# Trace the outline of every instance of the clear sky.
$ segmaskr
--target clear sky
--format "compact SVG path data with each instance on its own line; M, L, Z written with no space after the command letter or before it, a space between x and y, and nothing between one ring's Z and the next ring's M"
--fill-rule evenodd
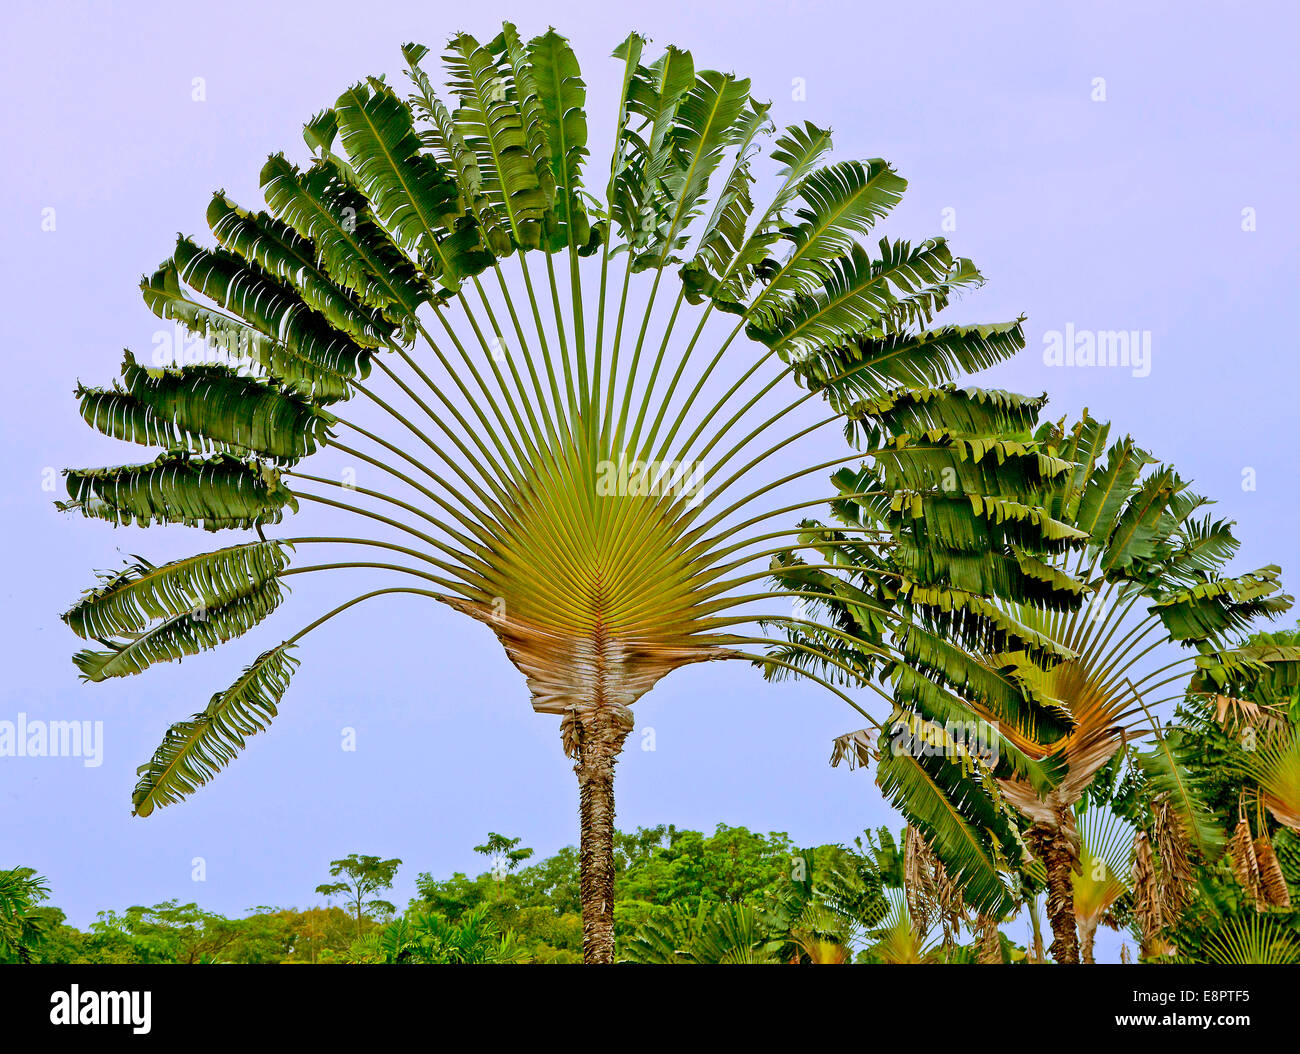
M1050 394L1055 417L1089 408L1175 464L1240 525L1242 570L1270 562L1294 569L1296 329L1297 21L1292 4L1070 4L654 3L636 11L611 3L316 3L10 4L2 44L1 341L10 363L0 495L7 548L0 717L104 721L103 760L0 758L0 866L31 865L51 879L57 904L82 926L100 909L180 897L223 912L310 902L330 859L355 851L403 858L396 900L410 896L417 871L475 870L474 843L499 830L546 854L576 840L576 787L552 718L533 715L521 678L482 628L411 599L374 604L313 633L273 731L252 741L237 764L188 802L140 821L129 814L135 775L169 724L198 710L247 661L338 594L299 587L280 621L218 651L107 684L82 686L68 658L79 644L57 617L94 576L134 552L158 561L200 549L212 538L180 529L145 532L59 516L43 483L60 467L144 459L95 435L77 417L72 385L109 383L127 346L145 355L159 326L134 288L170 251L176 231L204 235L203 210L216 187L255 208L258 171L269 152L303 159L300 125L363 74L401 75L403 41L439 46L456 29L489 38L508 17L528 36L552 23L572 40L588 83L594 154L603 162L620 64L606 56L630 29L693 50L697 64L749 75L781 125L805 118L834 127L838 156L887 157L911 182L889 231L917 238L943 233L990 278L952 317L993 321L1027 313L1028 350L979 383ZM751 669L719 663L675 672L637 707L639 729L654 728L655 751L633 739L619 767L619 825L665 823L708 829L721 822L789 833L798 844L849 840L865 826L898 825L866 775L827 767L831 737L861 724L844 704L813 686L764 684ZM1049 366L1043 349L1066 330L1149 333L1150 369ZM341 749L344 728L356 730L356 751ZM206 861L205 881L193 881L195 857Z

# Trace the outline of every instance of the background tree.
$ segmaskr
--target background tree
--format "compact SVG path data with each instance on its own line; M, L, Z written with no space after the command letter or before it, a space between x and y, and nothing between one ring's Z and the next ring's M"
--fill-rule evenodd
M376 856L353 854L330 863L330 876L345 876L343 881L319 885L315 891L328 897L338 895L344 896L351 908L356 928L356 936L360 939L362 918L367 911L381 915L392 915L397 909L389 902L371 895L391 888L396 872L402 861L398 858L383 860Z
M898 893L930 959L943 962L1016 961L1024 955L1000 934L994 920L979 921L954 898L934 856L927 857L914 832L868 831L848 844L797 848L784 833L763 834L721 824L711 834L664 825L617 833L619 872L615 924L624 959L661 962L759 962L829 964L907 957L903 931L889 933ZM85 933L67 924L63 913L50 905L34 909L46 931L31 961L57 963L417 963L580 963L582 948L577 850L568 846L552 856L509 872L499 881L488 871L471 879L459 873L439 880L424 872L417 881L418 894L401 916L381 925L364 925L358 938L355 919L341 907L283 908L262 906L237 919L174 901L101 912ZM976 943L960 943L957 927L969 930Z
M0 962L30 962L38 946L44 938L48 928L46 919L40 912L39 905L49 897L49 882L30 868L18 867L0 872Z
M475 846L474 851L492 859L492 873L498 881L502 880L525 860L533 856L532 848L518 848L521 837L508 838L495 832L490 832L487 840L483 845Z

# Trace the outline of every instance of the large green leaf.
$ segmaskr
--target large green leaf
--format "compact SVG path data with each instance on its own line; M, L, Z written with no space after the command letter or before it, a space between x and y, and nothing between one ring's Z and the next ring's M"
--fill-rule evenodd
M881 398L901 384L916 388L927 388L950 381L958 374L981 371L1009 358L1025 346L1021 320L1006 323L969 326L948 326L915 333L900 332L881 337L858 337L831 348L823 348L793 364L796 376L811 389L824 392L834 409L856 417L863 402Z
M111 389L77 388L82 418L108 436L137 443L202 452L223 451L238 454L254 453L284 464L292 464L326 443L334 417L286 387L251 377L222 364L152 369L139 365L128 351L122 368L123 383Z
M1153 462L1149 455L1135 447L1131 439L1126 438L1117 442L1109 451L1105 465L1099 470L1089 474L1081 491L1074 519L1080 529L1086 532L1097 545L1104 544L1111 534L1126 503L1132 495L1138 477L1144 468Z
M1074 720L1060 702L1041 693L1012 665L996 667L981 661L959 646L918 625L911 625L899 641L899 651L910 667L943 684L958 696L975 702L997 722L1032 729L1037 740L1049 743L1067 734L1074 726ZM923 678L901 677L895 686L901 697L909 702L928 689Z
M585 254L599 247L601 232L593 229L581 198L583 160L588 154L587 144L588 134L585 110L585 86L577 59L566 39L551 29L528 44L527 59L531 82L536 91L542 117L542 132L548 145L549 160L556 190L554 209L557 223L552 248L571 245Z
M877 397L856 402L847 410L847 417L859 424L864 442L871 447L882 445L890 436L909 435L938 428L962 435L1019 438L1028 438L1047 399L1045 394L1035 397L999 390L963 388L950 384L939 387L913 386L895 388ZM833 400L837 393L833 391L828 394Z
M357 181L371 203L376 217L398 244L416 257L427 275L438 278L449 291L456 291L463 279L479 273L493 261L483 242L472 214L465 213L455 180L431 155L423 152L410 109L389 87L373 79L367 84L356 84L341 96L334 107L340 134Z
M250 349L251 356L273 377L315 398L333 398L340 387L347 392L346 380L367 376L371 351L332 328L324 318L309 308L291 288L225 250L201 248L188 238L179 238L173 259L179 279L261 333L271 343L259 342Z
M712 71L698 72L693 87L683 95L674 110L674 123L664 140L664 156L669 160L656 174L662 197L656 211L654 226L645 238L643 250L634 254L633 271L678 262L676 255L689 240L685 230L698 215L711 178L729 148L747 139L760 115L756 116L751 107L748 81Z
M319 249L289 226L264 212L255 214L242 209L221 192L215 194L207 212L209 226L222 246L281 281L291 284L307 303L333 326L364 346L373 347L389 341L393 328L377 310L365 306L349 291L337 285L318 265Z
M298 503L272 467L250 463L225 453L204 457L181 451L166 451L151 463L91 469L66 470L68 501L59 505L63 511L76 510L91 518L105 519L120 525L176 523L208 529L247 528L279 522L286 506L296 512Z
M783 233L794 245L787 259L775 268L747 311L757 331L771 331L801 297L815 293L838 273L841 260L858 246L857 237L867 232L899 202L907 184L886 161L875 159L866 162L844 161L813 171L799 185L799 194L805 204L794 217L801 222ZM797 144L793 150L812 155L820 151L819 136L809 136L809 141Z
M460 200L474 215L490 250L494 255L503 256L513 251L513 244L483 194L482 177L475 154L465 142L446 105L439 97L431 79L419 63L429 51L423 45L408 43L401 49L409 65L408 74L417 90L410 100L414 114L425 122L424 128L418 130L421 141L444 167L453 171Z
M61 617L80 638L99 638L143 633L153 621L219 607L243 595L251 588L259 588L277 576L288 563L290 545L277 541L261 541L242 544L157 565L139 556L118 571L102 574L100 584L88 591Z
M488 203L505 217L516 246L529 250L540 247L544 221L552 206L552 199L542 185L536 157L532 154L513 79L501 57L466 33L453 36L444 59L452 78L451 87L460 100L452 116L465 144L474 152L481 177L481 191Z
M215 606L202 606L167 617L139 634L133 634L119 640L106 639L107 650L83 649L72 658L85 680L96 681L141 673L154 663L172 661L216 647L248 631L272 613L283 599L278 578L272 577L259 581L250 580L242 583L238 591Z
M999 916L1006 913L1012 905L1010 889L1002 875L1021 856L1018 834L1005 813L973 773L951 757L893 750L882 734L876 780L885 798L906 816L960 887L965 901L979 911Z
M381 310L389 320L409 327L415 311L430 295L424 278L375 223L366 199L350 185L335 162L322 158L303 174L278 153L270 158L261 172L262 191L273 214L316 246L321 268L339 285L355 293L363 304Z
M662 180L674 162L671 133L681 101L697 80L691 54L669 45L659 60L647 67L637 63L643 41L634 34L614 54L632 63L631 76L626 79L620 126L621 133L608 206L627 250L635 256L642 253L667 223L671 200L662 188ZM641 124L635 129L629 127L629 118L640 118Z
M170 259L149 277L142 279L140 287L145 303L158 317L176 322L204 343L205 355L239 366L257 370L293 388L304 396L323 402L345 400L350 393L347 378L337 372L310 361L246 322L188 297L182 288L176 263Z
M1132 574L1135 569L1154 555L1161 540L1160 530L1171 500L1184 485L1171 468L1166 467L1152 473L1141 482L1122 511L1105 545L1100 565L1113 576Z
M770 105L754 103L747 113L737 134L738 142L731 172L715 198L714 205L692 259L680 269L685 295L693 303L700 303L706 293L717 306L732 312L744 310L738 302L725 300L722 295L720 276L729 275L733 266L738 266L753 208L751 162L756 151L752 149L755 136L771 127L768 115Z
M720 310L743 315L747 309L746 297L786 226L786 211L808 174L831 147L830 132L809 122L788 127L775 143L771 158L782 166L777 174L781 184L771 203L746 236L746 228L753 205L749 198L750 166L747 138L742 140L734 170L716 206L714 214L693 260L681 269L688 299L695 303L707 295ZM765 128L767 108L756 105L753 110L753 129L750 135Z
M907 243L882 240L879 259L872 259L864 248L855 243L848 254L833 259L819 274L822 280L821 288L803 292L784 305L780 315L773 311L763 314L764 322L753 322L746 328L750 336L794 359L807 357L826 347L832 349L860 337L886 338L895 328L895 321L906 298L944 284L953 274L953 259L943 239L932 239L914 248Z
M1289 609L1293 598L1281 592L1280 567L1272 565L1253 572L1231 578L1214 578L1172 593L1157 601L1152 610L1161 620L1172 639L1182 641L1210 640L1246 631L1255 620L1261 617L1273 617Z
M293 645L286 642L261 654L230 687L213 695L207 707L190 720L172 725L150 761L138 769L139 780L132 797L135 815L148 816L156 807L174 804L204 785L235 758L249 736L268 728L298 661L291 654Z
M1000 498L975 494L953 495L934 493L910 493L898 491L891 497L892 523L900 531L909 526L917 537L932 545L964 551L1003 551L1013 546L1030 552L1059 554L1077 547L1085 536L1071 525L1053 519L1040 507Z

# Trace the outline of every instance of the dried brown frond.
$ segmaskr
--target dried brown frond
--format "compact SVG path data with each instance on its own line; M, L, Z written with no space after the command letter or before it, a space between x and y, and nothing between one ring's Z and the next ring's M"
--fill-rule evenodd
M1265 826L1261 825L1261 829L1254 842L1254 850L1259 869L1261 898L1268 907L1290 910L1291 905L1290 896L1283 873Z
M1167 927L1177 920L1190 899L1194 878L1194 870L1190 856L1190 848L1186 829L1174 811L1167 795L1160 795L1153 808L1153 829L1155 845L1160 864L1158 890L1162 923Z
M1274 708L1263 706L1247 700L1221 694L1213 696L1216 720L1225 731L1231 731L1238 727L1249 727L1273 730L1283 727L1286 723L1285 715Z
M1156 940L1163 926L1161 902L1150 841L1146 832L1139 830L1134 839L1134 862L1132 871L1133 885L1133 912L1139 926L1143 951L1150 948Z
M928 931L941 913L939 905L939 891L935 880L933 856L921 835L914 827L909 826L906 830L904 842L904 892L909 914L917 924Z
M1238 882L1247 893L1251 901L1258 906L1260 899L1260 872L1249 823L1244 815L1239 818L1229 845L1230 859L1234 873Z
M851 771L859 767L869 768L876 759L873 733L867 729L863 729L834 738L830 763L832 767L838 766L843 760Z
M977 944L977 961L982 964L997 964L1002 962L1001 942L997 919L993 916L985 914L978 914L975 924L975 929L978 935Z

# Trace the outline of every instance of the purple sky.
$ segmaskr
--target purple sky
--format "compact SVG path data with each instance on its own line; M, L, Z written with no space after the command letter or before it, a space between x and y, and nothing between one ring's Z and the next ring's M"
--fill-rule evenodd
M109 684L82 686L68 658L78 645L57 615L124 552L162 560L205 547L211 536L179 529L144 532L59 516L42 484L49 469L147 457L94 435L75 414L74 382L109 383L127 346L146 356L159 325L140 301L135 283L170 252L176 231L204 236L203 208L216 187L257 208L257 175L268 152L303 160L300 124L363 74L401 75L400 44L414 38L435 51L458 28L488 39L508 17L530 36L553 24L571 38L586 77L595 163L604 164L619 64L606 56L631 28L693 51L697 64L748 75L781 124L808 119L833 126L838 156L887 157L912 184L888 229L917 239L942 232L990 278L954 310L954 320L1029 316L1027 351L979 383L1050 394L1055 417L1088 408L1172 462L1239 523L1242 568L1295 562L1293 442L1295 366L1297 20L1290 4L1062 4L656 3L631 16L616 4L480 4L392 3L227 3L214 7L137 4L10 5L5 36L2 193L3 345L17 368L2 429L8 572L3 611L7 675L0 689L0 717L104 721L104 764L89 769L76 759L0 758L0 866L31 865L51 879L57 904L82 926L100 909L176 897L234 914L257 904L307 904L332 858L354 851L403 857L396 901L411 895L416 871L477 870L473 847L491 829L518 836L543 855L576 839L576 791L553 719L533 715L520 677L483 629L411 599L372 604L312 635L272 733L254 739L235 766L185 804L140 821L129 816L135 773L169 724L194 712L249 659L340 594L301 586L277 623L215 652ZM861 724L844 704L813 686L764 684L751 669L722 664L676 672L638 706L639 724L655 728L656 751L641 751L633 738L619 768L619 823L712 828L718 821L787 832L800 844L849 840L866 825L899 825L864 774L827 768L830 738ZM1067 329L1150 332L1150 376L1119 368L1049 368L1044 334ZM343 728L356 729L358 750L340 749ZM193 858L206 859L206 882L191 881ZM206 101L192 101L193 78L205 78ZM1256 490L1243 490L1244 469L1255 469Z

